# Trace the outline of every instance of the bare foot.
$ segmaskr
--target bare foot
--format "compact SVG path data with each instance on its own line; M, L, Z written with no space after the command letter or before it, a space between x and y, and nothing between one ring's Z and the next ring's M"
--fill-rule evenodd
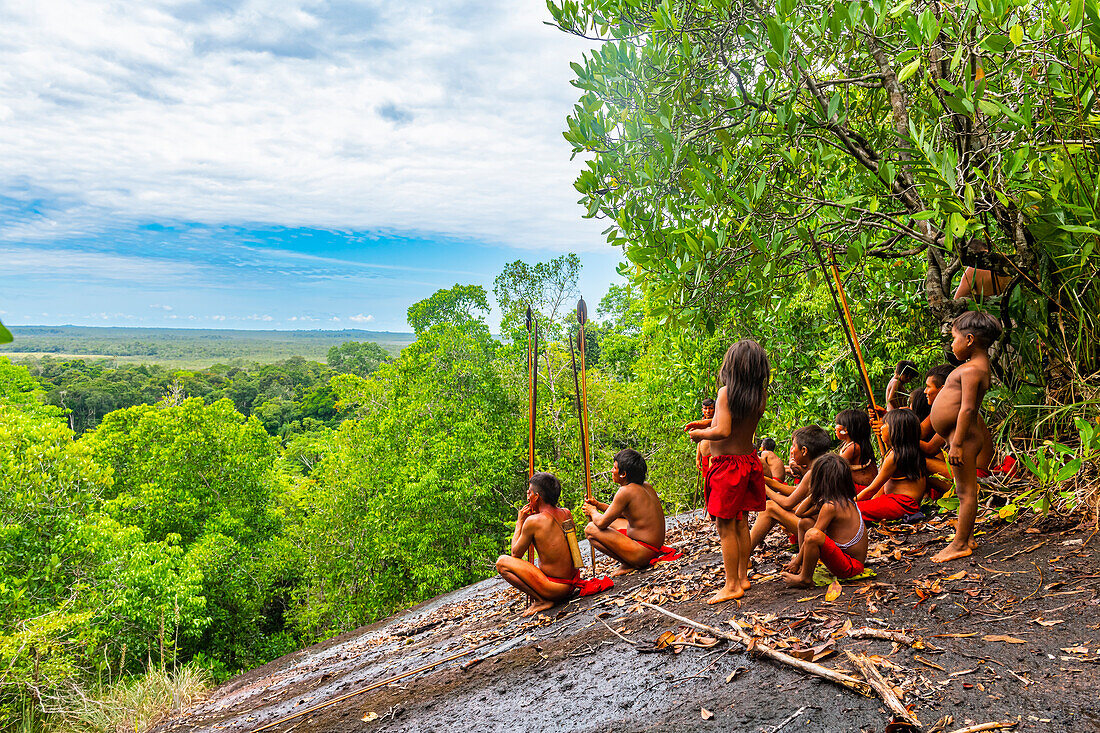
M802 561L797 555L782 569L786 572L793 574L798 573L801 569Z
M731 589L724 586L706 600L707 605L714 605L726 601L739 599L744 595L744 591L738 582L737 586Z
M634 571L636 569L626 565L620 565L618 568L609 574L609 577L618 577L626 575Z
M740 579L740 584L743 591L748 591L751 587L751 582L746 578Z
M554 606L555 604L549 601L539 601L534 603L521 614L521 617L529 617L541 612L548 610Z
M942 563L962 558L971 555L972 551L971 547L965 545L960 547L953 542L931 558L933 563Z
M971 537L968 542L968 547L972 550L976 549L978 545L977 544L973 537Z
M781 577L788 587L797 588L804 588L815 587L812 578L806 578L799 574L787 572L782 572Z

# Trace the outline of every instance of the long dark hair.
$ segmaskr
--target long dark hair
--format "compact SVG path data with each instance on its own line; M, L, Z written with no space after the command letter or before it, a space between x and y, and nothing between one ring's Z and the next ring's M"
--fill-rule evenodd
M910 479L917 479L925 477L927 472L924 455L920 448L921 428L921 421L912 409L896 409L886 413L884 421L889 428L889 440L895 459L894 475Z
M855 486L851 468L847 461L836 453L826 453L815 460L811 465L810 490L812 504L817 510L826 502L840 503L845 502L856 503Z
M858 446L860 453L860 463L865 464L874 460L875 456L871 438L871 426L867 414L859 410L847 409L840 412L836 417L836 423L843 427L848 434L850 440Z
M770 376L770 364L765 350L756 342L750 339L743 339L730 346L725 355L720 372L720 378L727 391L727 400L732 419L736 421L742 420L760 411L765 402L767 387Z
M909 403L910 407L922 421L929 416L931 409L931 405L929 404L923 387L912 390L909 396Z

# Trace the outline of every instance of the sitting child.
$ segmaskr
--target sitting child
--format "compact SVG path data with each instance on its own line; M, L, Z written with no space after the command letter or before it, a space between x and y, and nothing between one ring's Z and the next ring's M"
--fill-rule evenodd
M888 383L885 396L886 405L885 410L889 411L904 407L905 401L903 387L920 374L915 363L909 360L902 360L896 365L894 373Z
M647 567L659 558L675 551L663 545L665 537L665 516L662 503L652 486L646 483L647 466L644 457L634 449L623 449L615 456L612 473L614 481L620 486L610 504L602 503L594 499L586 500L583 509L590 521L583 532L595 549L619 561L621 567L612 573L612 577L625 574L635 569Z
M500 555L495 566L503 579L532 598L532 603L522 615L529 616L548 609L570 598L579 585L579 571L576 567L563 526L564 522L572 522L572 512L557 505L561 494L561 484L555 476L549 473L535 473L529 480L526 504L519 510L511 543L511 555ZM521 558L533 545L538 555L538 566Z
M829 453L820 457L812 464L809 495L799 508L799 527L800 539L799 552L782 576L787 585L793 587L812 587L814 571L819 560L838 578L850 578L863 572L867 553L868 539L863 518L856 505L854 483L848 463L838 455Z
M841 443L838 453L849 462L857 488L865 487L878 475L878 469L871 440L871 424L867 414L859 410L849 409L838 413L835 423L835 435Z
M764 473L765 477L770 477L776 480L782 481L786 473L786 468L782 460L775 452L776 444L774 438L766 437L759 441L758 446L758 454L764 469Z
M750 550L758 547L775 524L780 524L793 536L797 531L798 519L793 510L809 495L809 483L812 472L810 468L814 461L832 447L832 440L827 432L816 425L800 428L793 433L790 451L790 462L802 477L796 486L787 485L769 477L764 478L767 499L764 510L758 514L750 534Z
M890 449L884 458L878 476L857 495L857 503L862 516L869 521L882 521L900 519L917 513L925 493L927 472L924 457L920 449L920 422L916 414L907 408L887 412L881 434L883 440Z

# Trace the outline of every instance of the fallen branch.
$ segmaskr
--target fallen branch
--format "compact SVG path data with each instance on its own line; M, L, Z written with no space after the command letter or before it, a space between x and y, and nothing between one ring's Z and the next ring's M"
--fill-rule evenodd
M985 731L1016 727L1019 721L1008 721L1006 722L992 722L968 726L954 730L950 733L978 733L981 731Z
M911 635L901 631L882 629L877 629L865 627L849 629L848 634L849 637L858 639L871 638L891 641L911 647L916 643L917 639Z
M598 620L610 631L622 640L631 645L631 646L635 646L635 642L628 639L620 633L616 631L601 618L597 614L596 619Z
M854 663L864 676L868 683L883 700L896 717L920 731L922 726L918 719L912 714L898 698L890 684L886 681L870 659L863 655L857 655L848 650L844 650L846 656Z
M730 633L675 614L660 607L646 602L640 602L640 604L694 628L706 631L714 636L743 644L747 650L756 652L763 656L816 676L835 682L866 696L870 696L871 690L870 686L861 680L843 673L815 663L801 660L777 650L748 634L736 624L731 625L735 633Z

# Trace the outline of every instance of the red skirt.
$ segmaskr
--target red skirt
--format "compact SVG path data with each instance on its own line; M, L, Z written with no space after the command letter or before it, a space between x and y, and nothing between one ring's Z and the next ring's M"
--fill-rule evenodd
M872 521L887 521L900 519L918 512L920 508L920 502L902 494L893 493L883 494L874 498L857 502L858 507L865 520Z
M766 497L762 465L756 453L745 455L725 455L711 456L710 465L705 482L705 499L707 512L713 517L725 519L742 519L745 512L757 512L765 510Z

